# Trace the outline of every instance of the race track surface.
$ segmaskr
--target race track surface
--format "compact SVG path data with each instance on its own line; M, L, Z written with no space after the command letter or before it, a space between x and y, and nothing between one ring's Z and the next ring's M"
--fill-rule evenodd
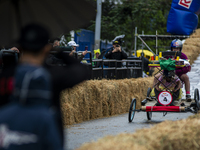
M173 121L182 119L186 118L191 115L194 115L191 113L169 113L168 112L166 116L163 116L163 113L153 113L152 116L152 120L150 121L147 120L146 112L136 112L135 116L132 123L128 123L128 113L112 117L97 119L70 126L65 130L66 136L65 145L65 149L67 150L71 150L75 149L79 147L84 143L94 141L107 135L115 135L121 133L132 133L138 129L147 128L166 120L173 120Z

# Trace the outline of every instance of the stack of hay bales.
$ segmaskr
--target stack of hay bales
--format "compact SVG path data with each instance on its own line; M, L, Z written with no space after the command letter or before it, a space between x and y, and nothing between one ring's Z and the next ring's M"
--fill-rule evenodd
M172 149L177 150L199 150L200 148L200 132L199 128L200 124L200 115L197 115L190 117L187 119L180 120L175 122L176 121L166 121L154 126L153 127L139 130L134 133L130 134L126 133L117 135L118 136L107 136L98 140L97 142L82 145L78 150L120 150L124 149L139 150L168 150Z
M191 64L196 60L200 53L200 29L198 29L189 37L191 38L187 38L184 43L183 46L182 52L186 54L186 55L190 61L190 65Z
M152 86L153 82L153 77L149 78L145 78L116 80L92 80L86 81L76 86L71 89L67 89L63 91L61 101L62 110L63 114L64 125L70 125L75 123L79 123L83 121L104 117L108 117L114 115L125 113L129 111L130 104L133 98L136 98L137 102L137 108L140 108L141 106L140 102L146 97L147 90L149 86Z

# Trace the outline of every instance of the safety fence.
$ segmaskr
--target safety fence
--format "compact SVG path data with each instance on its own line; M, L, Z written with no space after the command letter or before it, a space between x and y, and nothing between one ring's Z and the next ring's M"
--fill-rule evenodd
M92 60L92 64L96 63L97 64L98 62L98 65L92 65L92 72L91 79L104 79L102 78L111 79L116 79L133 78L142 77L142 60L141 60L138 58L131 58L123 60L105 59L94 59Z
M80 62L87 66L91 73L89 78L92 79L104 79L102 78L109 79L118 79L131 78L135 78L142 77L143 73L142 67L143 65L142 60L136 57L128 57L128 58L124 60L106 59L92 59L92 54L89 50L88 55L89 53L89 58L85 58ZM82 52L83 51L77 51L79 52L74 52L74 57L77 59ZM55 52L51 52L51 54L55 54L57 52L53 51ZM69 51L65 51L65 53L69 53Z

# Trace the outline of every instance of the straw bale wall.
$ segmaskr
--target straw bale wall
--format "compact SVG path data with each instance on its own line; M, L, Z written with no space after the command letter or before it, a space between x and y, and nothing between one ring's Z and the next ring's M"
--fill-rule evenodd
M200 132L199 128L200 124L200 114L189 117L189 118L177 121L165 121L154 126L150 128L146 128L138 130L134 133L126 133L120 134L116 136L107 136L98 140L97 142L82 145L78 150L124 150L122 149L127 150L129 149L134 150L171 150L169 149L178 150L199 150L200 148Z
M190 37L189 39L188 37L183 45L183 47L182 52L185 53L190 61L191 64L196 60L200 53L200 29L197 29Z
M132 99L136 97L138 110L141 106L140 102L146 97L147 89L152 86L153 82L153 77L149 78L128 79L118 80L92 80L86 81L76 86L71 89L67 89L63 91L61 101L62 110L63 114L64 125L70 125L76 123L80 123L80 122L98 118L111 116L128 112Z

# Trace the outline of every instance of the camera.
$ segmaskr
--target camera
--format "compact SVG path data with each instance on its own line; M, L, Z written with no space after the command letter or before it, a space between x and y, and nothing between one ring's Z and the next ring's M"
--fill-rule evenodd
M51 51L61 52L62 51L70 52L75 49L71 46L55 46L57 47L53 47Z
M8 66L15 65L18 61L19 57L19 53L18 53L15 51L8 49L9 50L5 49L2 49L0 52L0 65L3 69L4 68Z
M121 47L118 45L116 45L116 47Z
M85 50L88 50L88 46L85 46Z

